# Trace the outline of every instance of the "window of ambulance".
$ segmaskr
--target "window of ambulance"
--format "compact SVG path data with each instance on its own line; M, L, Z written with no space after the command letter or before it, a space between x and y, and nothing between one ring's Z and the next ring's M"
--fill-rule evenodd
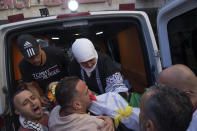
M172 62L172 64L184 64L188 66L197 74L197 8L195 8L181 15L177 16L169 21L167 28L168 30L168 34L170 47Z

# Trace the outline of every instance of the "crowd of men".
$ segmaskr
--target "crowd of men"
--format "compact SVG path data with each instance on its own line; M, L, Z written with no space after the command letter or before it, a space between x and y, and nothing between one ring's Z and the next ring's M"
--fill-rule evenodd
M81 42L89 43L90 53L84 54L85 50L81 53L87 56L81 58L81 54L76 57L75 65L79 68L78 77L69 75L69 63L71 63L66 55L59 49L52 47L41 48L39 44L32 35L25 34L18 37L17 42L19 48L24 57L24 58L19 65L23 80L27 86L27 88L21 89L14 94L13 99L13 104L15 108L15 113L19 115L19 121L21 125L18 131L66 131L64 130L73 131L97 131L109 131L120 130L123 128L115 128L113 119L108 116L96 116L87 112L92 103L90 97L92 93L94 83L96 83L94 92L102 93L113 92L120 94L125 93L128 97L128 90L123 83L123 80L119 71L115 68L110 70L106 70L105 66L100 63L101 59L108 59L107 57L96 53L89 40L85 39L77 40L77 45ZM193 131L197 130L197 110L197 76L187 67L184 65L178 64L169 67L165 69L158 75L157 84L151 87L143 94L141 98L139 120L139 131ZM43 107L51 107L53 106L46 97L38 92L37 88L41 88L45 94L46 91L49 84L54 81L58 81L55 90L56 103L50 114L43 111ZM105 79L105 83L102 85L103 78L100 79L99 75L103 69L108 72ZM94 75L97 79L92 80ZM112 65L109 60L107 64ZM74 50L78 50L75 45Z

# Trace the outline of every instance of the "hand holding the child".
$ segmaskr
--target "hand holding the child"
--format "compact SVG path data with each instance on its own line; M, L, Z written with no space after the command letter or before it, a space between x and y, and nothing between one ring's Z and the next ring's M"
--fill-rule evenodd
M98 128L103 131L115 131L114 126L113 120L109 117L107 116L98 116L97 118L104 120L104 121Z

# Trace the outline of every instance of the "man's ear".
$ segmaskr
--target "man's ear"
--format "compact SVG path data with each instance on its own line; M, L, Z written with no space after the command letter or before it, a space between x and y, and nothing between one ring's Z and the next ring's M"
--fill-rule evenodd
M155 131L155 127L153 122L151 121L153 120L147 120L146 125L146 131Z
M73 101L72 105L74 109L74 110L78 110L82 109L82 105L81 102L77 101Z
M42 49L41 50L41 45L40 44L38 45L39 51L40 53Z
M41 50L41 45L39 43L38 47L39 45L39 50Z
M15 113L15 114L20 115L21 114L16 108Z
M184 91L188 97L191 97L193 94L191 90L184 90Z

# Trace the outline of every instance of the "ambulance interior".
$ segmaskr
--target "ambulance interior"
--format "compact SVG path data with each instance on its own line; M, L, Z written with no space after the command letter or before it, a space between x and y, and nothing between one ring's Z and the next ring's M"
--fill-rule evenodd
M14 79L12 80L13 86L11 87L17 87L22 81L20 72L18 66L23 57L19 51L16 45L16 39L19 34L23 33L27 33L31 34L37 38L42 47L49 46L54 46L62 49L66 53L67 53L71 61L73 58L71 47L73 42L78 38L87 38L91 40L97 50L110 56L111 58L116 64L120 69L125 78L129 81L133 91L140 93L144 93L144 88L146 88L153 84L154 78L151 74L151 70L150 70L146 47L143 36L141 27L138 21L134 19L129 19L112 18L108 19L90 19L82 21L75 21L74 23L70 21L66 21L53 24L47 24L40 26L35 26L27 29L21 30L14 34L11 40L12 44L10 49L12 49L12 53L10 69L14 71L12 74Z

